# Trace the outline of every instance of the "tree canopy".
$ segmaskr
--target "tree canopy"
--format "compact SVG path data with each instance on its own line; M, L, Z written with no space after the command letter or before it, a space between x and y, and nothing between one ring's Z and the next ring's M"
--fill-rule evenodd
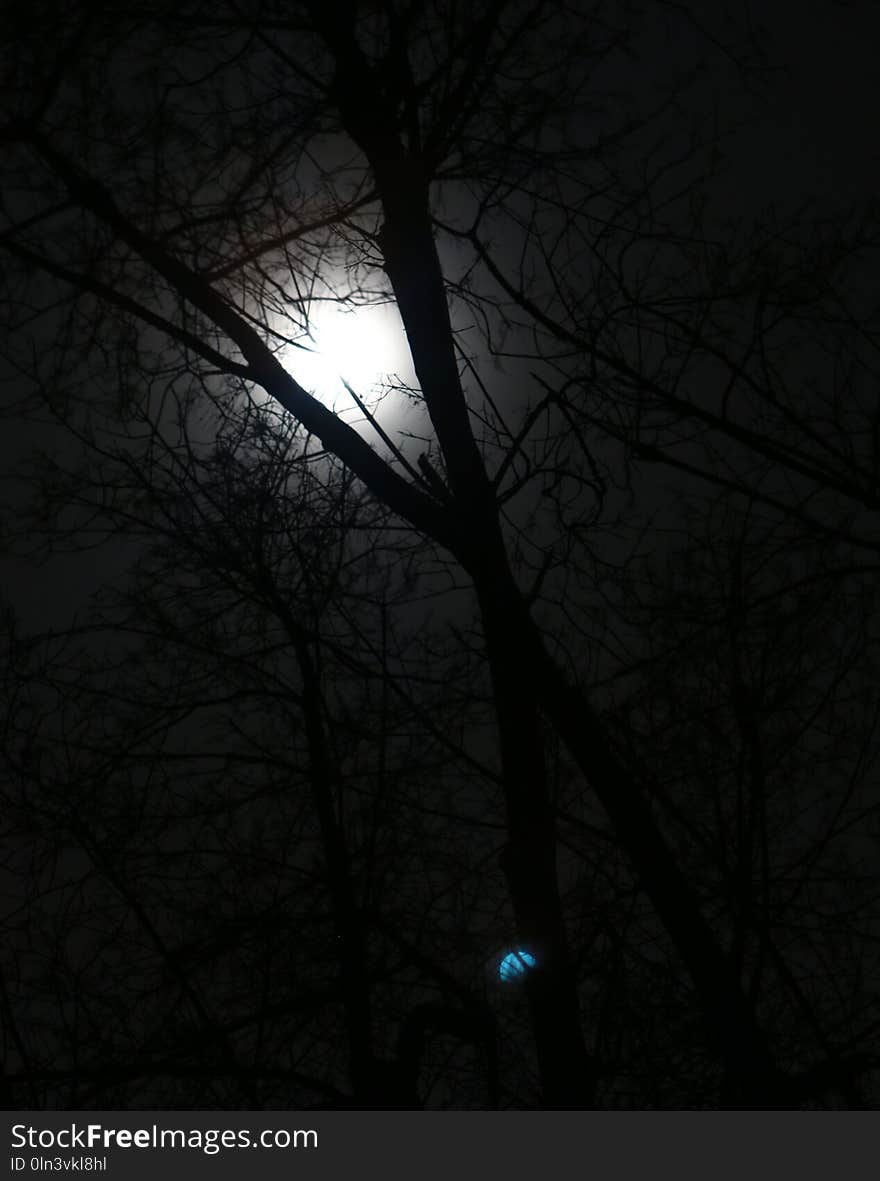
M16 10L6 57L2 225L5 387L11 427L32 452L9 533L22 553L86 555L101 591L54 632L8 619L4 812L10 870L3 970L4 1079L10 1106L782 1106L871 1103L876 1089L876 617L878 445L877 316L865 278L876 240L875 210L775 210L740 217L724 188L724 146L748 122L767 64L722 8L612 3L221 0L129 6L49 0ZM351 357L309 371L330 308L365 322L381 306L408 359L353 384ZM726 125L708 100L717 77L740 89Z

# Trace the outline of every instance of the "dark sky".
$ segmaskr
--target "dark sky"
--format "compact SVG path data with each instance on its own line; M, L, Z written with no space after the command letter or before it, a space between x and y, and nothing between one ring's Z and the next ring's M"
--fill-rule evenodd
M874 135L876 99L874 52L880 27L880 6L824 1L812 4L771 3L760 10L760 19L767 30L767 73L752 100L751 121L728 144L729 168L715 190L718 210L725 219L747 223L770 204L787 210L813 200L819 207L844 208L870 201L878 190L878 150ZM0 579L27 629L62 628L99 585L120 576L136 551L133 545L117 539L109 550L55 557L38 568L19 555L14 559L0 557ZM737 119L747 113L741 97L734 97L735 72L719 63L688 102L718 107L724 118ZM65 446L59 431L42 436L36 427L13 424L0 439L0 468L8 472L17 456L38 441L49 448ZM667 42L658 34L643 37L641 61L664 65L663 54L686 64L689 41ZM631 62L632 80L622 71L617 83L637 86L640 64ZM7 520L7 530L28 545L13 513ZM8 484L10 498L19 495L22 487ZM495 829L486 840L495 856Z
M753 121L728 144L730 167L718 189L727 216L749 220L771 203L784 210L814 199L825 208L864 204L880 190L880 149L876 135L876 121L880 106L875 58L880 32L880 5L874 3L821 0L801 4L777 0L754 7L757 27L764 31L770 71L763 81L763 93L754 99ZM0 556L1 582L28 627L61 626L109 571L113 576L126 564L121 553L119 562L91 555L60 558L39 568ZM0 469L6 475L34 438L34 431L8 424L0 441ZM733 78L716 67L701 91L707 104L715 101L726 118L734 107ZM681 42L657 36L657 66L663 66L666 54L682 52ZM7 504L16 497L12 484L5 484L4 498ZM634 65L636 78L644 63Z
M766 127L753 129L743 139L740 168L743 201L760 205L766 197L789 202L813 196L842 202L874 196L880 181L880 149L874 129L880 108L876 56L880 27L880 6L875 3L822 0L797 4L782 0L754 6L769 35L768 60L780 69L769 85Z

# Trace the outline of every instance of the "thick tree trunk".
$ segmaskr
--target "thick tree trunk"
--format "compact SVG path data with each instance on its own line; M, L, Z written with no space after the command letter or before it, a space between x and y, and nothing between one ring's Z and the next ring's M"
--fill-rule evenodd
M443 456L455 513L480 604L496 706L509 836L504 864L520 938L535 949L539 967L528 975L527 993L546 1107L580 1108L592 1102L593 1080L580 1022L575 979L569 963L556 875L554 818L548 795L538 711L525 668L517 656L518 641L504 588L512 583L501 536L494 496L470 424L468 408L462 392L442 274L432 232L426 180L419 164L401 144L392 115L378 98L370 70L345 22L333 21L328 8L314 8L316 20L337 60L336 100L349 133L366 154L378 186L385 216L380 242L422 390Z
M725 955L656 820L638 782L614 752L593 709L578 690L567 684L562 673L547 655L538 632L523 603L519 630L524 661L537 684L542 709L561 735L606 812L620 842L689 973L699 995L710 1042L715 1046L724 1067L724 1103L731 1106L774 1107L785 1102L785 1080L775 1066L767 1043L729 957Z
M510 868L508 878L524 938L532 923L540 923L545 939L559 938L552 948L558 990L552 995L560 1020L576 1021L577 1006L571 1007L563 984L569 971L555 874L555 837L543 775L543 754L538 727L539 709L557 729L602 804L620 842L693 981L701 1003L709 1040L718 1054L724 1070L722 1100L726 1106L769 1107L785 1105L787 1089L733 966L723 951L653 815L639 783L613 751L592 708L552 662L504 559L499 536L493 548L488 528L472 570L479 597L494 688L504 766L510 840ZM558 1032L552 1024L545 1030L548 1048ZM537 1036L540 1014L532 1013ZM567 1068L576 1074L573 1060Z
M324 2L311 6L312 16L337 62L333 94L348 133L367 155L386 216L380 244L449 481L455 554L472 576L480 606L495 697L510 840L505 865L520 934L538 949L543 966L531 978L529 1000L546 1100L549 1105L580 1106L591 1092L574 980L567 957L555 863L555 834L545 775L538 710L556 726L594 790L694 982L712 1038L723 1062L730 1096L750 1105L772 1106L781 1082L737 976L710 928L635 779L614 754L593 711L550 659L509 569L493 492L471 427L467 404L460 384L442 272L433 239L425 164L402 143L392 106L377 88L374 74L355 39L351 8Z
M526 975L526 989L542 1085L545 1108L583 1108L594 1104L595 1074L585 1046L574 974L569 955L557 878L555 817L548 791L541 724L532 689L524 675L518 637L508 613L493 594L477 586L492 680L503 772L508 841L502 860L522 946L534 954L537 966Z

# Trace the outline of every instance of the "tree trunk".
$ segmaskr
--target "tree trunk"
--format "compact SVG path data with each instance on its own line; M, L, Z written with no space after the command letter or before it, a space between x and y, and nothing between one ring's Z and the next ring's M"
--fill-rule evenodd
M555 817L548 790L540 716L522 661L519 638L503 603L477 585L491 675L503 771L508 841L502 860L522 946L534 954L537 965L526 974L526 989L542 1084L545 1108L583 1108L594 1104L595 1073L585 1047L575 977L569 955L557 878Z
M338 63L334 94L347 130L368 157L386 214L380 242L422 391L442 451L466 566L473 576L480 605L495 698L509 837L504 864L520 938L535 949L538 965L528 978L527 993L546 1107L582 1108L592 1103L593 1079L580 1022L575 980L568 957L556 874L554 817L548 796L539 714L527 673L517 653L518 640L506 590L512 582L500 530L494 494L470 426L469 413L460 383L442 272L434 243L428 200L428 185L420 164L401 144L392 116L378 96L371 72L340 13L316 5L313 15Z

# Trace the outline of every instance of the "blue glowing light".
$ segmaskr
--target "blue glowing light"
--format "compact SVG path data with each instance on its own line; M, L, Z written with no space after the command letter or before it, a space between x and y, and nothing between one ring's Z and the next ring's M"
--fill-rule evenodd
M522 948L507 954L502 960L499 967L499 974L502 981L509 981L524 975L527 970L535 966L536 960L532 954Z

